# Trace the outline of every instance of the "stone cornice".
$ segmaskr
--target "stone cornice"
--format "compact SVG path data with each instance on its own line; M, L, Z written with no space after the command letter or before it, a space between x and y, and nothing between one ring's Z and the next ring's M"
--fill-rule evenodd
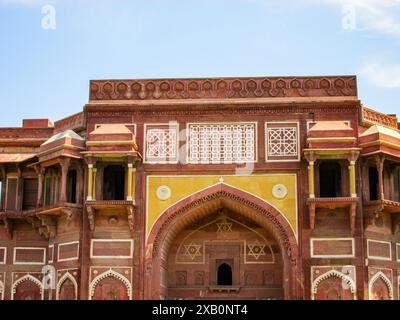
M148 79L126 80L92 80L90 84L89 102L99 101L122 100L120 101L149 100L163 100L210 99L263 98L308 97L357 97L357 89L356 76L331 76L327 77L271 77L237 78L171 79Z

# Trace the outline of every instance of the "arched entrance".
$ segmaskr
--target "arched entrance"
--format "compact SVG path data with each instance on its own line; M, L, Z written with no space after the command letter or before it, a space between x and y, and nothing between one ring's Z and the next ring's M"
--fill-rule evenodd
M167 209L155 224L147 240L145 298L150 299L185 299L213 299L217 298L232 299L297 299L302 298L301 275L298 264L298 248L296 238L289 224L280 212L266 202L250 194L224 184L220 184L209 188L187 198Z

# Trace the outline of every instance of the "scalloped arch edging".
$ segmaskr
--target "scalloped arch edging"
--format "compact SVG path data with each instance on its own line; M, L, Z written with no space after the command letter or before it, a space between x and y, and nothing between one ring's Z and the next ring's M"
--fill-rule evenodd
M104 279L109 277L113 277L117 279L123 283L126 287L129 300L133 299L132 298L132 287L130 281L124 276L110 269L110 270L106 271L94 278L90 285L89 290L89 300L92 300L92 298L95 292L96 287L100 281Z
M349 286L354 298L356 298L356 286L354 280L348 276L336 270L330 270L316 278L312 284L311 293L312 291L312 300L314 300L314 297L317 292L319 284L323 281L331 277L336 277L346 282Z
M391 282L389 278L381 271L379 271L370 279L369 284L369 288L368 292L369 294L369 298L371 297L372 289L373 285L379 278L383 280L387 287L389 292L389 296L390 300L393 300L393 287Z
M12 292L11 299L14 300L14 294L15 296L17 286L26 281L30 281L37 285L39 287L41 296L41 300L43 300L44 296L44 294L43 285L41 281L29 274L27 274L14 282L12 286Z
M76 279L68 272L66 272L60 279L57 284L56 291L56 300L59 300L59 296L61 289L62 286L67 279L71 280L74 286L75 296L75 300L79 299L78 298L78 285Z
M219 184L210 187L198 192L190 197L182 199L164 211L154 225L147 240L152 245L151 252L152 258L156 258L159 253L160 246L163 240L163 235L173 223L177 219L187 212L194 208L219 198L231 200L241 204L252 210L254 212L266 218L278 237L278 242L280 242L285 250L288 257L295 263L298 253L297 240L292 228L280 212L268 202L249 193L231 186L224 184ZM164 219L160 218L166 214L168 216Z

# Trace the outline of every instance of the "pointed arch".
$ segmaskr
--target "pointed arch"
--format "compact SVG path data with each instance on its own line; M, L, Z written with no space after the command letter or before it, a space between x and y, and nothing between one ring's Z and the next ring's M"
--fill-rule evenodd
M126 287L129 300L133 299L132 298L132 287L130 281L124 276L119 273L118 273L111 269L107 270L109 271L106 271L94 278L89 287L89 300L92 300L92 298L95 292L96 286L98 285L100 281L109 277L113 277L117 279L123 283Z
M14 296L16 292L17 287L22 283L28 281L30 281L38 286L40 291L41 299L42 301L44 298L44 294L43 285L41 281L29 274L28 274L24 276L15 281L12 286L12 290L11 299L14 300Z
M166 295L164 282L166 274L165 267L169 250L174 240L179 233L192 223L200 220L212 213L222 208L226 208L256 223L261 227L268 231L277 243L282 254L283 264L283 271L287 280L283 285L285 299L296 299L304 296L304 290L302 286L301 267L299 260L299 253L297 237L287 218L275 207L263 199L248 192L224 183L220 183L209 187L180 200L169 207L161 214L153 225L146 242L146 299L156 299Z
M383 280L383 281L386 285L388 289L389 295L390 300L393 300L393 287L391 282L389 278L381 271L378 272L372 276L369 282L369 298L371 298L372 293L372 289L375 282L379 279Z
M179 201L165 210L154 224L147 239L148 246L152 248L152 258L159 256L162 243L166 237L166 233L173 229L178 228L183 223L175 224L177 220L183 221L187 218L191 220L190 213L194 209L198 207L218 200L234 202L247 209L244 215L248 215L249 218L255 220L262 226L268 229L275 235L283 250L293 262L298 258L298 250L297 237L287 219L280 211L267 201L256 196L248 192L226 184L220 183L198 192Z
M73 276L73 275L68 272L66 272L60 279L58 282L56 289L56 300L59 300L59 297L62 286L66 280L71 280L74 286L75 298L76 301L78 298L78 284L76 280Z
M314 300L315 298L315 294L317 293L319 284L325 280L331 277L336 277L344 281L349 287L354 298L356 298L356 285L353 279L350 277L336 270L331 270L316 278L312 284L311 292L312 296L311 299Z

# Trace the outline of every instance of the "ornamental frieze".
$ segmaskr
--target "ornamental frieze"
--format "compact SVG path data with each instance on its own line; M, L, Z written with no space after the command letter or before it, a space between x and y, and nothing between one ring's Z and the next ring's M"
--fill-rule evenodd
M203 107L190 110L162 110L162 107L158 106L152 106L152 110L144 109L140 111L138 106L133 106L134 110L124 113L126 117L139 116L198 116L199 114L206 115L224 115L228 112L233 115L273 115L294 114L307 112L320 113L341 113L354 113L355 106L326 106L322 107L313 105L309 107L279 107L279 108L267 106L260 107L260 106L255 107L231 106L225 108L222 106L212 105L213 108L203 109ZM88 117L90 117L92 123L103 123L111 117L119 116L120 114L115 112L113 109L119 108L119 106L111 106L109 111L88 111ZM92 106L95 108L98 106Z
M159 79L137 80L94 80L90 82L90 101L105 100L136 100L193 99L219 99L242 98L264 98L287 97L321 97L344 96L357 96L356 76L344 76L342 77L296 77L266 78L230 78L208 79Z

